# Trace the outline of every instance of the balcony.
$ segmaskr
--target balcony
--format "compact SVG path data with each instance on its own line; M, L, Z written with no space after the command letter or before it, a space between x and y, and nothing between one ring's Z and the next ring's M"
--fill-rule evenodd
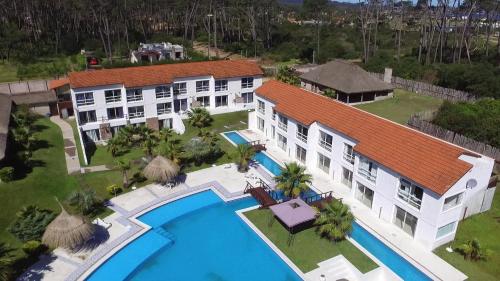
M121 96L109 96L111 97L107 97L105 98L106 103L120 102L121 100Z
M265 108L261 107L259 107L258 110L259 113L264 114L265 114Z
M398 197L413 207L420 209L422 201L422 200L418 198L413 194L408 193L404 193L400 188L398 191Z
M287 124L282 122L278 122L278 128L279 128L284 131L287 131Z
M135 95L133 96L127 96L127 102L131 102L142 101L143 99L142 95L138 96L140 95Z
M175 89L173 90L173 94L177 96L178 95L182 95L187 94L187 90L186 88L183 88L179 89Z
M129 119L139 118L144 117L144 111L140 112L130 113L129 111Z
M170 108L166 108L162 109L157 109L157 114L159 115L168 114L172 112L172 109Z
M352 164L354 164L354 162L355 156L352 154L344 153L343 155L343 159L348 162Z
M358 174L364 177L368 180L374 183L376 180L376 172L372 172L366 169L362 168L358 168Z
M297 136L296 134L297 139L301 140L302 142L307 143L307 135L303 134L304 133L297 132Z
M326 142L328 141L320 140L319 142L319 146L323 148L328 151L332 151L332 143Z
M122 114L124 115L113 116L109 117L105 116L101 116L99 119L100 123L102 123L106 122L110 120L127 119L129 119L127 114Z

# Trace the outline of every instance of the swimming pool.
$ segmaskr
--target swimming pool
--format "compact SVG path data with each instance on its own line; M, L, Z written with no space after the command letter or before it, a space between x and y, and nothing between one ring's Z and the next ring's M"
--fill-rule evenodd
M351 237L354 240L395 273L406 281L424 281L433 280L389 247L358 224L359 223L354 222ZM278 176L281 172L281 166L264 153L260 152L255 155L254 159L264 166L268 170ZM243 144L249 142L237 132L233 131L224 133L234 144ZM305 193L308 195L302 195L302 197L317 194L312 190Z
M180 280L263 280L292 281L301 279L248 225L239 218L235 211L258 204L254 199L249 197L229 202L225 202L210 189L172 202L149 212L137 219L151 226L152 229L129 244L113 256L97 269L87 280L95 281L100 280L166 280L173 281Z

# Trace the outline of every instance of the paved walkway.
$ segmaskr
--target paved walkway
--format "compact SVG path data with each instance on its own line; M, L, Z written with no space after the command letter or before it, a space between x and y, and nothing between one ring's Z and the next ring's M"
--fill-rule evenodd
M81 168L77 151L76 142L74 138L73 131L71 125L69 124L58 116L51 116L50 119L52 122L59 126L62 132L64 141L64 147L66 159L66 162L68 174L79 173Z

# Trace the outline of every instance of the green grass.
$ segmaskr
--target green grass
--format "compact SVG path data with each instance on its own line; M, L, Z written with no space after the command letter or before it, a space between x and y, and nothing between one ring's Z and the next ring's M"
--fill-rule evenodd
M0 83L7 82L16 81L18 80L17 75L17 67L7 62L3 62L1 63L0 64Z
M399 89L394 90L394 97L389 99L354 106L356 107L374 114L388 119L401 124L405 124L411 115L417 112L437 110L442 103L443 100L432 97L419 94L413 93Z
M500 232L500 196L499 185L497 188L492 207L488 212L470 217L460 223L457 232L455 240L449 244L444 245L435 250L435 253L452 265L466 274L470 280L487 281L499 280L500 274L500 243L498 236ZM477 238L481 246L492 251L492 254L487 261L473 262L464 260L462 256L456 252L452 253L448 253L445 248L451 245L453 248L473 238Z
M76 180L67 174L63 145L63 140L61 132L58 126L54 124L47 118L40 118L36 121L37 131L35 135L43 145L33 153L33 159L37 164L30 173L23 178L7 183L0 183L0 203L1 207L0 216L0 241L6 242L15 247L20 246L20 242L6 230L14 219L17 211L23 206L35 204L43 208L48 208L58 212L60 210L54 197L64 200L77 185Z
M341 254L363 273L367 272L378 267L373 261L347 240L335 243L329 241L317 235L313 228L302 231L295 235L295 240L291 246L287 246L288 232L280 223L275 221L270 228L268 224L271 214L270 210L266 209L260 209L251 211L245 213L245 216L261 231L289 258L304 272L307 272L317 268L317 263Z

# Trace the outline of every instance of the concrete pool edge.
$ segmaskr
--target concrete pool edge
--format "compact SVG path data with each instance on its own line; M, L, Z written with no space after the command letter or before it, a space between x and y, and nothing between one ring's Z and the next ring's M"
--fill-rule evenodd
M137 219L143 215L166 204L188 197L192 195L210 190L225 202L229 202L250 196L239 192L233 193L229 192L226 188L216 181L211 181L192 188L188 190L182 191L177 194L171 194L174 196L167 196L156 202L150 202L153 204L146 204L140 207L142 209L134 212L128 216L122 216L121 218L124 222L125 225L130 226L131 229L110 243L110 248L103 249L104 253L102 254L98 252L92 256L83 264L74 271L66 280L85 280L89 277L102 265L111 258L118 252L135 240L143 235L153 228ZM119 240L116 246L113 242Z

